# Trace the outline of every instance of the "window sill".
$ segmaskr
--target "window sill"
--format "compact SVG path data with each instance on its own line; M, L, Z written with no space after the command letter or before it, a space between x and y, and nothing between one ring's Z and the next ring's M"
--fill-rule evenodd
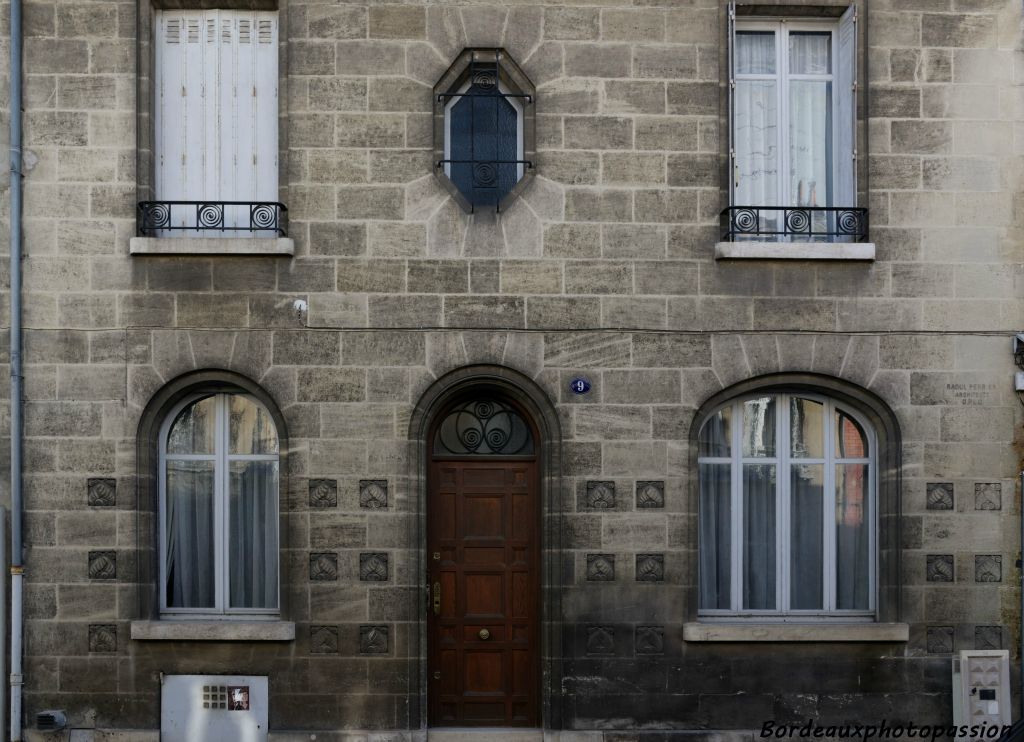
M818 260L841 261L875 261L875 243L787 242L763 242L741 241L739 242L718 242L715 246L715 260Z
M291 641L295 639L295 624L289 621L199 620L166 620L148 621L132 621L130 629L131 639L145 641Z
M684 624L683 639L689 642L907 642L909 638L909 625L904 623L762 623L753 624L733 623L692 622Z
M290 238L270 237L236 237L214 238L190 237L131 237L128 251L133 255L283 255L294 256L294 240Z

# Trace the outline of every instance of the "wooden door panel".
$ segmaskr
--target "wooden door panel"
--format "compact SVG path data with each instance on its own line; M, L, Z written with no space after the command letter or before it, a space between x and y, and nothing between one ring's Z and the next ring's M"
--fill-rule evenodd
M428 497L428 580L440 586L440 612L428 611L429 713L431 725L471 726L494 725L539 725L539 623L540 561L538 491L535 462L482 460L436 461L431 464L431 487Z

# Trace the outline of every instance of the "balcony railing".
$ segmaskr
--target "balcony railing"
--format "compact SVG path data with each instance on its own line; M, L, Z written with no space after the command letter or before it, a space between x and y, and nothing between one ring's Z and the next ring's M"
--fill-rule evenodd
M218 232L226 234L244 232L254 234L265 233L283 237L287 236L287 209L284 204L275 202L205 201L140 201L138 205L137 222L138 233L143 236L156 236L170 232L192 232L199 236L215 236Z
M732 206L721 211L722 241L825 242L864 242L868 240L868 210L864 208Z

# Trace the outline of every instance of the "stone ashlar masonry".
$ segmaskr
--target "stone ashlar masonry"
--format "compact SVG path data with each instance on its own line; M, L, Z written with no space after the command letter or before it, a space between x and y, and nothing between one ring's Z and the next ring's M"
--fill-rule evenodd
M390 4L281 1L281 179L295 258L128 256L137 197L149 165L137 157L149 103L137 98L137 54L148 54L148 8L129 1L25 1L25 257L27 538L26 711L65 707L75 727L156 730L160 672L238 672L271 675L272 730L420 728L416 492L410 477L409 419L421 393L440 375L469 364L505 364L539 383L556 406L564 440L560 612L562 685L550 689L565 728L750 729L767 719L950 721L949 653L973 647L1009 647L1018 662L1017 471L1024 418L1012 391L1009 337L1024 321L1021 5L1011 0L875 0L860 7L870 26L869 81L861 110L871 147L860 163L878 258L867 264L714 261L726 136L723 114L724 4L715 0ZM909 643L763 644L682 642L682 623L695 618L695 513L691 499L690 438L695 411L712 393L772 371L836 376L871 391L894 411L902 432L900 618L912 627ZM150 510L136 504L136 432L142 409L161 386L184 372L215 368L244 374L268 390L288 420L285 617L297 623L294 643L139 642L128 635L149 585L139 583ZM464 46L503 46L537 85L538 176L519 202L500 217L463 214L430 175L430 88ZM566 382L579 373L595 383L586 397L569 395ZM595 488L614 484L614 507L596 508Z

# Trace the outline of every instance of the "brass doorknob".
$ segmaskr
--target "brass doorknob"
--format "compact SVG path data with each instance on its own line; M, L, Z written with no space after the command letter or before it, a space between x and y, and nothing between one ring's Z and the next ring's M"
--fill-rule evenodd
M489 629L483 628L479 631L478 635L481 640L486 640L490 638L490 634Z

